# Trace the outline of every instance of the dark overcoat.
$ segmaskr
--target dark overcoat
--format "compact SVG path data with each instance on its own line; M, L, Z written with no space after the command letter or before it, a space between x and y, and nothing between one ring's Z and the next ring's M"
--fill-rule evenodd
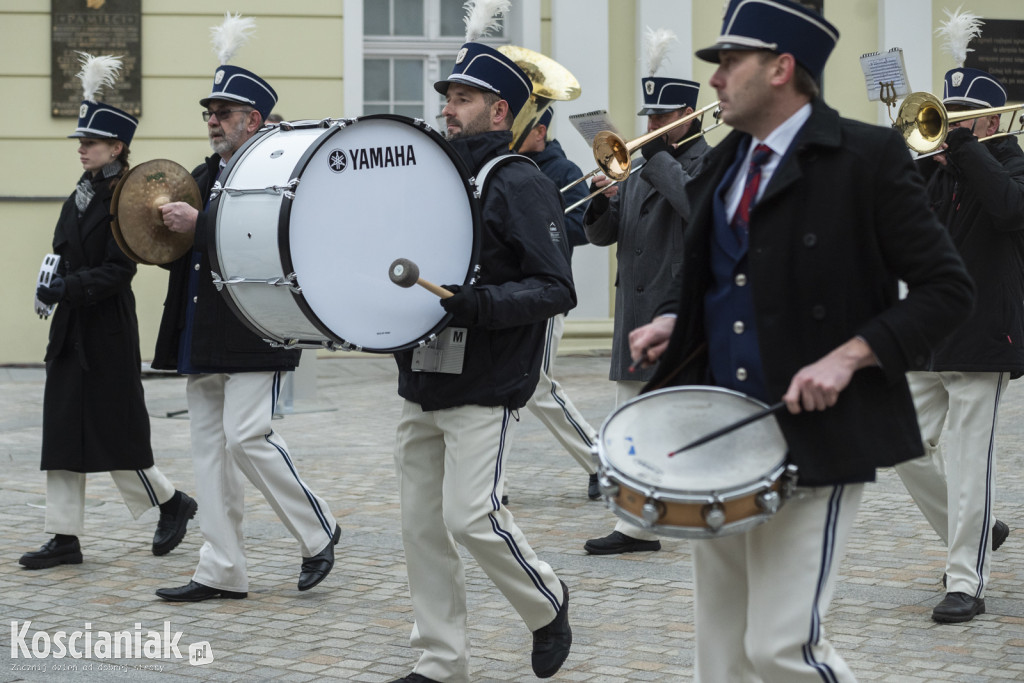
M66 294L53 313L46 357L41 470L57 469L84 472L143 469L153 466L149 418L143 394L138 326L131 283L137 267L118 247L111 230L110 201L118 176L94 182L95 195L80 218L73 193L64 203L54 234L53 251L62 257L58 268L66 283Z
M752 210L749 225L748 280L753 295L758 342L768 393L780 400L796 372L859 334L871 347L881 366L858 370L832 409L791 415L784 411L777 417L788 446L790 461L799 466L799 484L811 486L873 481L876 467L892 465L922 455L923 448L905 372L927 368L932 348L970 314L974 286L945 230L928 208L922 180L897 132L841 118L819 99L812 103L812 112ZM714 192L742 146L749 146L750 136L734 131L705 158L706 169L687 186L693 213L684 237L682 288L674 308L679 315L669 346L647 388L674 384L706 384L708 379L703 300L709 285ZM905 299L898 298L898 280L906 281L910 291Z

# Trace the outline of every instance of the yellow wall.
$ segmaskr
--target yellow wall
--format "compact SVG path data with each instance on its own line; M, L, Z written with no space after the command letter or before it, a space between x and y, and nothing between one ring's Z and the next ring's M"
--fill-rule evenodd
M269 80L280 96L279 112L291 119L343 116L342 0L247 0L243 3L214 0L142 0L143 113L131 150L134 164L161 157L174 160L190 170L210 153L198 100L210 92L217 61L209 43L209 28L219 24L225 11L241 11L257 20L257 32L231 63L249 68ZM75 119L50 117L50 0L0 0L0 91L8 94L4 125L0 130L0 187L2 196L69 196L81 172L74 141L65 139L76 127ZM0 239L3 245L4 296L0 298L0 326L4 331L0 351L0 363L41 362L49 324L35 317L31 304L36 276L43 255L49 251L60 202L0 202ZM152 356L166 284L166 274L157 267L141 266L133 285L137 301L143 359Z

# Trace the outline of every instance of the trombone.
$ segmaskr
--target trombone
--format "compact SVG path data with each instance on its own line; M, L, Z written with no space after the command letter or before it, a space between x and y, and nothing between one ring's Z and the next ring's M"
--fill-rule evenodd
M716 108L712 115L715 120L713 124L673 144L672 148L676 149L689 142L710 132L724 123L721 119L721 110L717 108L720 102L716 101L686 116L628 142L624 141L620 136L610 131L602 131L594 138L593 151L598 167L584 176L561 188L562 193L602 172L612 179L611 183L590 193L565 209L566 215L608 188L624 180L642 167L633 165L631 157L647 143L692 120L699 118L702 124L704 114L712 108Z
M918 92L908 95L901 105L893 125L903 136L908 147L919 154L917 159L942 153L941 147L947 137L951 123L1016 111L1024 109L1024 104L1010 105L954 112L950 113L937 97L927 92ZM978 139L983 141L1006 136L1014 136L1024 134L1024 113L1017 120L1022 129L1014 131L1012 121L1007 131Z

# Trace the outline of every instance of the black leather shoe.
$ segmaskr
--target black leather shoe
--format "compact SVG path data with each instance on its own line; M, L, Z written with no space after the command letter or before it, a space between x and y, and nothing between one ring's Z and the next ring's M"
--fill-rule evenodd
M1007 524L997 519L993 525L992 534L992 551L998 550L1005 541L1009 535L1010 530Z
M568 619L569 592L566 584L560 581L563 591L563 598L561 606L554 619L547 625L533 632L533 646L531 662L534 673L539 678L548 678L554 675L559 670L569 654L572 641L572 634Z
M303 558L298 585L298 591L305 591L314 587L326 578L333 568L335 561L334 547L339 542L341 533L340 526L336 526L332 539L322 551L316 555L308 558Z
M585 551L589 554L598 555L616 554L643 551L657 551L661 549L661 544L659 540L648 541L634 538L614 530L610 535L602 538L587 540L584 546Z
M413 672L407 676L394 681L391 683L441 683L438 681L434 680Z
M984 598L976 598L961 592L946 593L945 597L933 610L932 617L934 621L941 623L957 623L969 621L978 615L986 613Z
M48 568L63 564L80 564L84 561L78 537L70 536L70 540L61 542L55 537L43 545L39 550L23 554L19 560L19 564L29 569L37 569Z
M588 490L588 496L590 500L597 500L601 498L601 493L598 481L598 477L597 472L593 474L589 475Z
M195 517L198 506L195 500L183 492L176 490L176 496L180 495L176 509L172 512L161 512L152 545L152 553L157 556L165 555L178 546L186 533L189 520Z
M203 585L191 580L187 585L175 588L158 589L154 593L165 600L173 602L198 602L216 598L233 599L243 599L247 597L247 592L235 592L218 589Z

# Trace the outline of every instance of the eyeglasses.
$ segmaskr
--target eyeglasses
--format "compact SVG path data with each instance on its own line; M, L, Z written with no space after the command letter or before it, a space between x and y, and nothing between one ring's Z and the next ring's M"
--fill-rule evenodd
M234 113L241 112L247 112L252 110L246 109L223 109L216 111L212 111L206 110L202 112L203 121L208 123L210 119L215 116L220 121L224 120Z

